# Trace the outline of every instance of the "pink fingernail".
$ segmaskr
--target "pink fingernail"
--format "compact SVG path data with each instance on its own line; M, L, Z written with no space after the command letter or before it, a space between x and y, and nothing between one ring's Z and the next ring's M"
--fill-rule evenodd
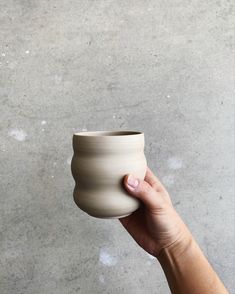
M139 183L138 180L139 179L137 179L131 175L129 175L127 179L127 183L130 188L132 188L132 189L137 187Z

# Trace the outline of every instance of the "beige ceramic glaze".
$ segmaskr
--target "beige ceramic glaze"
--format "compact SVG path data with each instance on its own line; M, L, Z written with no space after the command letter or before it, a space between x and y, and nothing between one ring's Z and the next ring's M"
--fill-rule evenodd
M71 165L72 173L76 183L74 190L74 200L79 207L90 215L101 218L119 218L130 214L139 207L139 202L128 194L123 187L122 183L124 175L130 173L142 179L144 178L146 171L146 159L144 153L144 134L140 132L127 131L107 132L98 131L100 132L83 132L74 134L73 139L73 144L74 154Z

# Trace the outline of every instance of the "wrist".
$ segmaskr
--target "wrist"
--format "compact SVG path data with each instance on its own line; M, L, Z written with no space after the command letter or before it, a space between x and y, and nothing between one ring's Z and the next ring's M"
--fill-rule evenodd
M189 230L185 227L179 234L176 240L174 241L170 244L166 246L161 249L156 257L160 263L165 262L167 258L168 259L180 260L184 255L187 252L192 248L192 244L194 243L193 237Z
M202 293L228 293L223 284L215 273L202 252L192 235L188 232L183 238L162 249L157 257L166 276L172 293L193 293L197 294Z

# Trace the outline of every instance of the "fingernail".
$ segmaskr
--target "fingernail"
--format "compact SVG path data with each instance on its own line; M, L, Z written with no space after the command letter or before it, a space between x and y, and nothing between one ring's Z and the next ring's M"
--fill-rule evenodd
M131 175L129 175L127 179L127 183L130 188L132 189L137 187L139 183L138 180L139 179L137 179Z

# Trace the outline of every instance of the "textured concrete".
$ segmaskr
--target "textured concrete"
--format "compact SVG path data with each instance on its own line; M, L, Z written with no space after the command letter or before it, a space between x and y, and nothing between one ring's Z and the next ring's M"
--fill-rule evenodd
M71 147L71 138L74 131L81 130L131 129L144 131L146 135L146 154L149 165L168 187L176 207L187 223L209 259L231 292L235 294L234 273L234 208L234 124L233 120L234 104L234 49L233 45L234 19L232 1L190 1L186 0L154 1L114 1L104 0L96 1L0 0L0 155L0 294L78 293L133 294L169 293L164 276L156 261L152 259L134 243L117 221L99 220L89 217L76 208L72 198L73 180L70 173Z

